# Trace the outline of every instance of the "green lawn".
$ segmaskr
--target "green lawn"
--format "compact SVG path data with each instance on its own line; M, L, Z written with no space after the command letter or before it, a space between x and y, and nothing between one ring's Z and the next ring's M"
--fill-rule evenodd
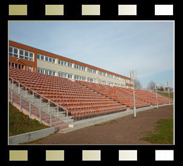
M33 131L39 130L42 129L50 127L43 124L40 124L40 122L34 119L35 120L30 119L28 115L25 115L21 112L15 107L10 103L9 104L9 136L12 136Z
M173 144L173 119L168 119L166 120L162 120L157 122L157 126L155 132L149 132L149 136L147 137L140 138L148 142L158 144Z
M159 92L157 93L168 98L168 96L169 98L168 93L163 93ZM174 94L170 93L170 99L173 100L173 95Z

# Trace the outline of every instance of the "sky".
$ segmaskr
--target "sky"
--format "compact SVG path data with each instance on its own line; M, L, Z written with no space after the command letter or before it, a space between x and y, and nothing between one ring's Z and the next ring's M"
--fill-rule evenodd
M136 70L138 79L142 85L143 88L147 88L149 82L153 81L160 86L167 86L167 80L170 87L174 87L174 21L9 21L9 39L23 44L56 54L88 64L113 72L125 76L130 77L130 70Z

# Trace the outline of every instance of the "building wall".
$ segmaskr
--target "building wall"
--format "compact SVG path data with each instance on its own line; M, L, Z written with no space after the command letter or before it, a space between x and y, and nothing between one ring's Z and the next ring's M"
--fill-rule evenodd
M96 74L88 72L86 66L85 71L73 68L74 65L72 65L72 68L64 66L58 65L58 61L57 59L55 64L52 63L39 60L37 60L37 67L40 68L45 69L52 70L56 72L56 77L58 74L58 72L62 72L66 73L71 74L73 75L73 79L74 79L74 75L76 75L83 76L87 78L90 77L88 78L93 78L97 80L97 83L99 79L103 81L110 82L114 83L121 84L125 85L125 78L123 82L123 80L117 80L113 78L110 78L106 76L102 76L98 74L98 70L97 69Z
M9 41L9 46L11 46L23 49L34 53L34 62L23 59L20 59L17 61L18 58L12 57L9 56L9 62L17 63L38 68L40 68L48 70L55 71L55 75L58 76L58 72L64 72L62 73L73 74L72 79L74 79L74 75L82 76L86 77L87 80L88 76L90 78L96 79L96 82L103 81L109 82L113 83L114 84L116 83L121 85L122 84L125 86L132 87L131 80L129 77L126 77L112 72L93 66L80 62L61 56L51 53L28 46L12 41ZM55 63L52 63L37 59L37 54L40 54L46 56L51 57L55 59ZM67 62L72 63L72 69L71 67L63 66L58 64L58 60L66 61ZM107 76L103 76L97 73L100 71L114 76L120 77L123 80L120 80L113 78L108 77L107 74L105 75ZM85 67L85 71L77 69L74 68L74 64L80 65ZM87 71L87 67L88 68L96 70L96 75L95 73L91 73ZM127 81L128 79L128 83Z

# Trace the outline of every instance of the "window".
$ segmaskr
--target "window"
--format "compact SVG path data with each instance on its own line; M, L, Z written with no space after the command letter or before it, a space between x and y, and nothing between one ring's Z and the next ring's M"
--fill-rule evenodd
M19 50L19 58L24 59L24 51L23 50Z
M108 85L113 86L113 83L109 82L108 81Z
M66 73L63 73L63 77L66 77L67 76Z
M79 80L86 81L86 77L82 76L75 75L74 78L75 80Z
M45 70L45 74L48 74L48 70Z
M18 49L16 48L14 48L14 57L18 57Z
M13 49L10 45L9 48L9 56L13 56Z
M90 82L96 82L96 79L91 78L87 78L87 81Z
M68 78L72 79L72 74L68 74Z
M58 74L59 77L63 77L68 78L68 74L60 72ZM69 77L73 77L71 76L73 75L69 76Z
M125 81L123 80L125 79L121 78L122 81Z
M104 72L100 72L99 70L99 74L103 76L105 76L105 73Z
M58 62L59 66L61 63L59 59Z
M48 61L48 57L46 55L45 57L45 61Z
M33 61L33 53L30 52L29 55L29 60L32 61Z
M87 71L93 73L97 74L96 73L96 70L88 68Z
M52 62L52 58L50 56L49 58L49 62Z
M25 59L28 60L28 52L25 52Z
M52 75L55 76L55 72L53 70Z
M44 74L44 69L40 69L40 73Z
M40 59L40 54L37 54L37 59Z
M53 58L52 57L52 62L55 63L55 59Z
M85 71L85 67L78 65L74 64L74 68Z
M114 76L115 79L119 80L119 77L118 76Z
M33 57L33 53L30 52L29 55L32 59Z
M72 67L72 63L69 63L68 61L68 67Z
M44 55L41 55L41 60L44 60Z
M48 71L48 74L51 75L52 75L52 71Z
M110 78L113 78L113 75L109 74L106 75Z

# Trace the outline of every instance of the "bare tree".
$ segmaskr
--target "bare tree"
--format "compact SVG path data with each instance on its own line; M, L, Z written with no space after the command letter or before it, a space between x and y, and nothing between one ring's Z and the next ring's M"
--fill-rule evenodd
M153 90L155 87L156 83L154 81L150 81L147 87L147 89Z
M135 79L135 89L142 89L142 86L139 80L140 79Z

